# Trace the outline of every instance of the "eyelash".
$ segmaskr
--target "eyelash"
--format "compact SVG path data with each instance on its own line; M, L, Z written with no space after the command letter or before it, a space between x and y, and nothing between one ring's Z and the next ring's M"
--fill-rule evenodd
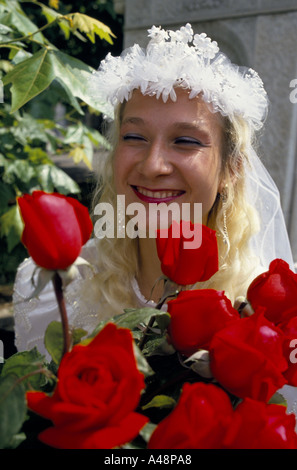
M197 145L201 146L203 145L200 141L193 138L185 137L180 137L174 140L176 144L182 143L180 144L191 145Z
M199 141L195 139L186 137L177 137L174 142L177 144L191 145L195 145L202 146L204 145ZM134 134L126 134L122 137L124 141L130 140L138 140L142 141L146 139L140 135Z
M124 141L132 139L133 140L145 140L144 137L141 136L136 134L124 134L122 138Z

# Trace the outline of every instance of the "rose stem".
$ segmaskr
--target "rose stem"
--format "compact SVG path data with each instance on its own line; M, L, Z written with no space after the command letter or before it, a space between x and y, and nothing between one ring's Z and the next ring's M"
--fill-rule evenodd
M56 272L53 279L53 282L55 293L57 300L61 316L63 331L64 342L64 346L63 355L70 350L70 340L68 320L65 303L63 294L62 281L60 275Z

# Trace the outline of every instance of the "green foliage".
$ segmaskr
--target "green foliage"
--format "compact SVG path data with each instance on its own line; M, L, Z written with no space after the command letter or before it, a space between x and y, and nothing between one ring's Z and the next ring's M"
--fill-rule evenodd
M52 321L48 326L46 330L44 338L44 342L45 346L51 357L53 361L56 365L60 365L59 364L63 355L63 351L64 341L62 323L57 321ZM74 345L80 342L83 337L88 333L84 330L79 328L74 330L72 333L72 344Z
M3 449L11 447L11 443L14 437L20 430L26 415L27 409L26 410L25 390L24 385L13 376L10 375L0 379L0 448Z
M153 398L150 402L143 406L142 409L144 410L155 407L160 409L167 408L173 408L176 404L176 402L172 397L164 395L157 395L153 397Z
M18 352L6 360L2 369L1 374L1 379L2 379L8 376L14 376L17 380L21 379L21 381L25 390L32 389L38 390L46 384L46 379L42 372L45 362L45 358L35 348L29 351Z
M100 51L100 48L113 47L115 36L109 27L97 18L89 16L83 6L80 11L71 12L68 2L51 1L46 4L36 1L0 0L0 75L4 88L4 103L0 103L0 279L0 283L13 282L16 268L27 252L21 246L20 239L23 227L16 202L18 196L37 190L49 192L57 191L64 194L80 197L81 187L57 165L57 156L66 154L76 163L83 162L91 171L93 158L94 148L107 148L108 144L99 131L85 124L85 116L96 116L97 121L100 114L106 112L105 104L97 102L89 93L88 79L94 68L64 48L60 49L61 36L69 43L72 38L84 44L88 43ZM62 120L56 117L55 106L58 102L66 110ZM9 271L5 268L9 263Z
M17 447L26 437L21 431L23 424L27 418L27 412L26 391L30 389L40 390L46 385L50 376L49 372L44 367L44 358L35 348L30 351L26 351L17 353L6 360L2 368L0 379L0 449L11 448Z

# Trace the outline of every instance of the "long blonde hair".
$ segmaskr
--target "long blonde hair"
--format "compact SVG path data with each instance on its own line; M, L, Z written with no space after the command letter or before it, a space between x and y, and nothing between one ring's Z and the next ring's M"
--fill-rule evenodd
M248 150L252 143L254 137L246 121L238 116L231 119L224 117L224 143L222 155L222 177L227 189L223 199L219 193L208 218L208 226L217 231L220 270L206 283L199 283L194 287L201 288L213 288L219 290L224 290L232 302L240 295L245 295L247 287L253 276L256 261L249 250L249 240L258 227L257 215L252 207L248 205L245 199L245 181L244 170L249 160ZM99 262L98 273L91 282L96 284L96 300L104 312L105 317L121 313L124 308L136 306L136 300L132 282L138 271L138 241L129 237L119 238L112 238L106 237L97 241ZM124 105L120 105L117 110L114 122L109 131L109 138L112 149L101 164L98 177L98 183L94 194L92 212L98 202L107 202L116 205L116 195L113 183L113 158L118 139ZM229 244L224 242L227 225ZM83 294L88 296L88 288ZM226 226L223 221L225 216Z

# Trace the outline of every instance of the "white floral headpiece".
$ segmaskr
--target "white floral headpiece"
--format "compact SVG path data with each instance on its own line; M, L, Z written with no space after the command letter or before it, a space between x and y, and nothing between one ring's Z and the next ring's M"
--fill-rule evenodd
M117 104L130 99L133 90L140 89L143 95L161 96L165 103L169 96L174 102L176 98L175 87L180 86L191 91L188 95L190 99L200 94L205 102L211 104L211 109L215 112L219 111L223 116L241 115L245 119L256 129L261 128L267 112L268 100L262 81L256 72L250 68L240 67L232 64L225 54L219 52L217 42L213 41L203 33L194 35L191 25L188 23L176 31L166 30L154 26L148 30L150 40L145 51L137 44L127 49L118 57L114 57L109 53L101 63L99 69L92 74L90 85L95 98L104 103L108 103L114 108Z

